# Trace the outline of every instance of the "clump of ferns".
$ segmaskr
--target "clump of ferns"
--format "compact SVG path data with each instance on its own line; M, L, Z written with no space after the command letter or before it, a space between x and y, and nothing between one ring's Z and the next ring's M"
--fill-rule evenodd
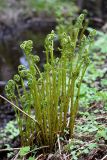
M55 58L54 53L54 40L56 35L53 30L48 36L45 41L46 64L44 66L44 72L41 72L38 67L37 64L40 60L38 56L33 55L32 52L33 44L31 40L26 41L21 44L21 47L24 51L27 60L29 65L29 69L26 69L25 66L21 65L18 68L18 74L14 76L13 80L9 80L5 88L6 92L6 95L10 101L21 107L22 112L16 109L14 105L12 106L15 108L22 144L23 145L33 145L35 138L38 145L48 145L50 150L52 150L57 140L57 135L64 136L64 131L67 130L71 139L72 139L75 122L76 114L77 114L80 96L80 90L83 78L86 70L90 62L89 55L89 50L94 38L95 32L94 30L89 33L88 38L83 34L78 40L79 33L83 26L84 15L83 14L78 17L76 22L73 27L72 36L69 36L66 31L60 34L60 46L61 58ZM27 85L25 82L26 79ZM22 88L22 91L19 89ZM68 112L69 114L69 119L68 116Z

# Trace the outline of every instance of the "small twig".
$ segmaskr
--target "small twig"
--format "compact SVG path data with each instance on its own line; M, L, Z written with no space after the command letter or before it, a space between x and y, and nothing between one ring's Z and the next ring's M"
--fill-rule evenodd
M91 110L97 106L97 103L94 104L87 109L87 112Z
M16 150L20 150L20 148L10 148L8 149L0 149L0 152L12 151Z
M17 106L13 103L11 102L6 98L1 95L0 96L0 97L9 103L21 112L31 119L38 124L39 128L40 126L37 120L36 120L29 115Z
M13 160L17 160L17 159L19 155L20 150L15 156L15 157L11 159Z
M26 155L33 152L34 151L40 150L46 148L50 147L48 146L42 146L38 148L35 148L27 153Z
M59 153L61 156L61 147L60 143L59 134L57 134L58 145L59 149Z
M40 155L36 158L36 160L40 160L38 159L40 158L44 155L42 154Z
M102 119L107 120L107 118L104 116L100 116L93 119L98 120Z
M10 151L19 150L23 147L19 148L14 148L4 149L0 149L0 152ZM27 153L31 153L33 151L42 149L50 147L48 146L42 146L38 148L36 148Z
M101 160L106 160L107 156L106 154Z

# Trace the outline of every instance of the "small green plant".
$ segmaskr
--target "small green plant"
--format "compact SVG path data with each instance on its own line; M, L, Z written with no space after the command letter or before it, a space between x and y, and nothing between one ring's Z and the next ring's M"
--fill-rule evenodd
M20 156L24 156L30 152L30 147L28 146L24 147L23 146L20 150L20 154L19 152Z
M87 37L82 33L80 38L79 33L85 28L83 27L84 15L83 14L78 17L76 22L72 28L72 34L68 35L66 32L60 33L60 47L59 51L61 52L61 58L55 58L54 53L54 40L56 36L53 30L47 37L45 41L46 64L44 66L44 72L41 72L38 67L37 64L40 60L38 56L31 54L32 52L33 44L31 40L26 41L21 44L21 47L24 51L29 65L29 69L22 65L18 66L18 74L14 76L13 80L9 80L5 88L6 95L11 102L16 112L17 118L22 144L24 146L31 146L35 143L40 146L48 146L50 150L52 150L57 140L57 135L64 137L64 130L67 130L72 139L75 122L76 115L78 111L78 108L80 96L80 90L83 78L86 70L90 62L89 57L89 52L95 33L94 29ZM69 119L68 116L68 112L69 114Z

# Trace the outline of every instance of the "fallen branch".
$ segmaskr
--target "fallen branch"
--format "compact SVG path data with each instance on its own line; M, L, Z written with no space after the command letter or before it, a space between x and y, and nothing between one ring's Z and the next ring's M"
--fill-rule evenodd
M24 147L20 147L22 148L12 148L0 149L0 152L10 151L19 150ZM36 148L28 152L27 154L32 152L36 150L39 150L50 147L48 146L42 146L38 148Z
M106 160L107 156L106 154L101 160Z
M19 155L20 150L15 156L15 157L11 159L13 160L17 160Z

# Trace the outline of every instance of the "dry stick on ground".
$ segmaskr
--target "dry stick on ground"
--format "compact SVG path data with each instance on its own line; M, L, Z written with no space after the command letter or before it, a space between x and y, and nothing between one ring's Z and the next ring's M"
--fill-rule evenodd
M96 107L97 107L97 103L94 104L87 109L87 111L89 111Z
M19 155L20 150L15 156L15 157L10 160L17 160L17 159Z
M8 149L1 149L0 152L6 151L20 150L22 148L12 148ZM26 155L36 150L44 149L45 148L50 147L48 146L41 146L43 147L36 148L33 150L29 151ZM17 159L19 155L19 152L21 151L18 151L18 152L15 157L10 160L17 160ZM23 158L24 160L24 157Z
M14 148L4 149L0 149L0 152L12 151L17 150L19 150L23 147L19 148ZM39 150L50 147L48 146L43 146L36 148L28 152L27 154L33 152L31 151Z
M20 148L10 148L8 149L0 149L0 152L5 152L9 151L20 150Z
M59 150L60 156L61 154L61 146L59 136L59 134L57 134L57 138Z
M28 155L28 154L33 152L34 151L40 150L45 148L49 148L49 146L42 146L38 148L35 148L27 153L26 155Z
M101 160L106 160L107 156L106 154Z

